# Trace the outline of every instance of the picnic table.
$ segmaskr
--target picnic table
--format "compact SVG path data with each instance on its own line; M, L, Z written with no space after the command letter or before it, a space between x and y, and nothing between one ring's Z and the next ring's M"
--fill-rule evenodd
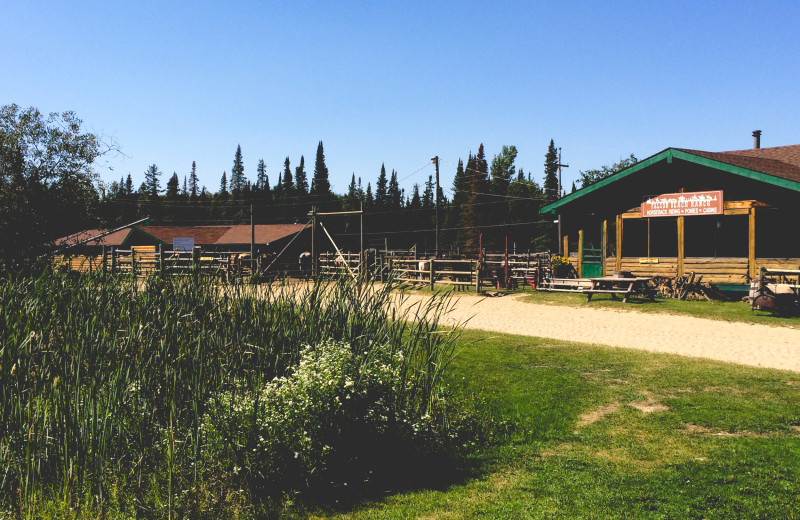
M590 279L592 284L590 288L583 291L587 296L587 302L590 302L594 294L611 294L612 298L616 299L617 294L624 294L622 302L627 302L628 298L633 295L648 298L654 302L654 292L649 285L651 278L645 277L632 277L603 277Z

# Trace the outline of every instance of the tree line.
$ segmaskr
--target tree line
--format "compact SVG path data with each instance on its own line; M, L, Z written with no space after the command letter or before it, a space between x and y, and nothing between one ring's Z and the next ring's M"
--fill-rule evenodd
M539 208L558 199L558 160L555 144L551 139L544 156L542 185L516 165L517 147L505 146L489 161L482 144L464 160L458 161L452 186L439 186L438 194L432 174L422 184L414 183L408 191L401 187L398 171L381 166L374 184L352 174L346 193L336 194L331 189L323 144L319 142L310 176L303 155L294 167L288 156L271 183L265 160L259 159L254 173L248 178L241 146L237 146L230 171L223 172L216 192L200 185L195 161L182 178L175 172L163 183L164 174L155 163L146 168L143 183L135 187L131 174L109 184L102 182L94 169L99 158L116 151L116 147L81 129L82 121L72 112L42 114L36 109L9 105L0 107L0 265L11 266L41 256L59 238L81 230L96 228L111 229L149 216L150 224L175 225L208 225L250 223L251 212L256 223L306 223L312 205L320 211L364 210L367 246L434 251L437 198L440 250L475 254L480 247L491 249L509 248L538 251L556 248L553 221L540 215ZM359 217L332 218L326 227L340 236L345 247L357 244ZM580 173L585 186L637 161L633 155L613 166Z

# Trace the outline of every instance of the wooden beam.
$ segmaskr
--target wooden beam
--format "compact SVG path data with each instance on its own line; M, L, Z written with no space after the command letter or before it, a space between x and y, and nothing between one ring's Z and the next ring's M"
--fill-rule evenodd
M583 245L583 235L584 233L582 228L578 232L578 253L577 266L578 276L582 278L582 267Z
M677 217L677 236L678 256L677 275L681 277L684 273L685 249L685 217Z
M750 208L749 213L749 225L748 248L748 270L751 278L755 278L757 274L755 258L756 260L755 249L755 208Z
M621 270L622 254L623 225L623 219L621 214L616 217L616 257L615 270Z
M562 248L564 258L568 258L569 256L568 243L568 235L564 235L563 238L563 250Z
M607 238L608 221L603 219L602 230L602 267L601 276L606 276L606 266L607 248L607 244L608 236Z

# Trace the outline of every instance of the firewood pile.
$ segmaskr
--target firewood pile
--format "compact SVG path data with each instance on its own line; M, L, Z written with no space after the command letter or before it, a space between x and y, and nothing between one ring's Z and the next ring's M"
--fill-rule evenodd
M687 275L673 277L657 276L653 278L651 283L653 284L658 294L664 297L676 298L682 300L700 300L705 299L711 301L727 300L728 298L712 283L702 281L703 275L696 276L693 271Z

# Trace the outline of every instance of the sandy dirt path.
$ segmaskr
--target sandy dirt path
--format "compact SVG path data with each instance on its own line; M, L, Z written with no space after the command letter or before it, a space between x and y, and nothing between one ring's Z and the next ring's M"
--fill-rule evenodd
M782 369L800 372L800 329L730 322L675 315L533 304L520 301L520 296L485 298L474 295L456 295L448 317L450 323L467 321L466 328L627 348L705 358L753 366ZM412 293L404 304L412 305L430 296Z

